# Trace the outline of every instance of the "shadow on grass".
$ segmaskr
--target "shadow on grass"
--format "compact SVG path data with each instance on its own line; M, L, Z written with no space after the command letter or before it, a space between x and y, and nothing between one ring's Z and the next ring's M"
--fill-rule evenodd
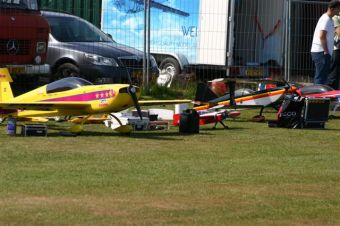
M209 127L201 128L200 131L206 131L204 132L215 131L229 131L244 130L248 130L248 128L238 127L228 126L228 128L218 127L217 128Z
M324 131L322 130L327 131L340 131L340 127L339 129L333 128L303 128L303 130L307 130L314 131L312 130L317 131Z
M213 133L209 133L209 131L200 132L199 134L189 134L170 131L171 132L164 131L160 132L156 131L135 131L129 134L123 134L112 131L112 132L91 131L87 131L85 130L80 134L76 136L68 136L71 137L121 137L125 137L135 139L145 139L166 140L181 140L185 137L198 136L210 136L214 135ZM50 132L48 133L48 137L69 137L67 136L62 136L59 131L53 131L55 132Z
M144 139L167 140L182 140L186 137L197 136L215 136L214 132L219 131L228 131L243 130L246 128L235 127L229 126L229 128L223 128L221 125L214 129L212 123L210 128L209 126L200 127L200 131L198 134L182 133L179 132L178 128L170 130L161 130L139 131L134 131L129 134L124 134L109 130L98 131L98 127L93 130L91 128L87 128L78 135L63 135L60 133L66 131L69 127L64 125L52 124L48 124L48 137L53 137L51 138L58 137L97 137L128 137L134 139ZM0 130L4 130L4 136L6 133L6 125L0 125ZM21 129L17 129L17 136L20 136Z
M194 135L196 134L187 134L179 133L177 129L177 131L169 130L160 130L138 131L133 131L132 133L126 134L119 133L113 130L109 130L105 127L104 126L105 130L101 131L91 130L91 128L87 128L85 127L84 131L80 132L82 133L77 136L84 137L96 136L101 137L130 137L136 139L152 139L175 140L179 140L175 138L179 138L185 136L189 136ZM48 136L51 137L58 137L63 136L59 133L66 130L69 127L54 125L49 125L49 131ZM200 133L200 135L214 135L205 131L204 133Z

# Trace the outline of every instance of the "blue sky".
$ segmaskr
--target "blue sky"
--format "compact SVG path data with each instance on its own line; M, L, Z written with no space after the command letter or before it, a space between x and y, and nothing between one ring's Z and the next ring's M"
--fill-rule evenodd
M184 17L173 13L165 12L159 9L151 8L151 45L152 51L161 51L181 53L188 57L189 62L194 63L196 58L197 38L197 33L199 9L198 0L155 0L155 1L176 9L189 13L189 17ZM127 13L129 9L138 9L142 6L134 2L134 0L103 0L102 25L102 30L112 35L113 39L120 43L142 50L143 48L143 42L144 12L142 11L135 13Z

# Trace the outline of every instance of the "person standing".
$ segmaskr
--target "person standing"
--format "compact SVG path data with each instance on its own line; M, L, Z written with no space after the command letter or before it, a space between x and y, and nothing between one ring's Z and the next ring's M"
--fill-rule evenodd
M335 29L334 44L334 50L332 55L332 59L330 73L328 77L328 81L327 84L331 87L336 90L339 90L340 74L340 16L334 16L333 19Z
M330 72L331 56L333 52L334 33L335 31L334 24L332 19L334 15L339 15L340 11L340 0L333 0L328 3L328 9L319 19L314 32L311 50L311 56L313 61L315 65L315 71L314 84L326 84L329 73Z

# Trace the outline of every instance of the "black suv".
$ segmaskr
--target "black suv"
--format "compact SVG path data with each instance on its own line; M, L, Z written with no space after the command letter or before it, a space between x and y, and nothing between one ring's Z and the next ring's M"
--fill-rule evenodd
M42 11L42 15L46 18L49 24L51 31L48 47L47 62L51 66L52 80L70 76L76 76L83 77L92 82L97 83L123 83L128 82L128 72L136 82L141 81L143 69L143 52L138 50L118 43L113 40L106 34L96 27L82 18L72 15L64 13L47 11ZM159 72L155 59L151 56L151 67L152 76L157 76Z

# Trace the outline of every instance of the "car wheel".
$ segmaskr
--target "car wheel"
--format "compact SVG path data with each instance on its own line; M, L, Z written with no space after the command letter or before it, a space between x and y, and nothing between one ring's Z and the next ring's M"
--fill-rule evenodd
M176 75L180 74L180 66L177 60L173 58L165 58L160 65L161 72L162 71L164 71L169 74L173 77L178 76Z
M157 83L158 85L170 87L174 78L177 77L180 72L180 66L177 60L173 58L165 58L160 65L160 74L158 78L157 79Z
M54 78L55 80L62 79L62 78L74 76L75 77L83 77L81 76L80 75L80 69L75 65L71 63L63 63L65 64L61 64L57 69L57 73L56 71Z

